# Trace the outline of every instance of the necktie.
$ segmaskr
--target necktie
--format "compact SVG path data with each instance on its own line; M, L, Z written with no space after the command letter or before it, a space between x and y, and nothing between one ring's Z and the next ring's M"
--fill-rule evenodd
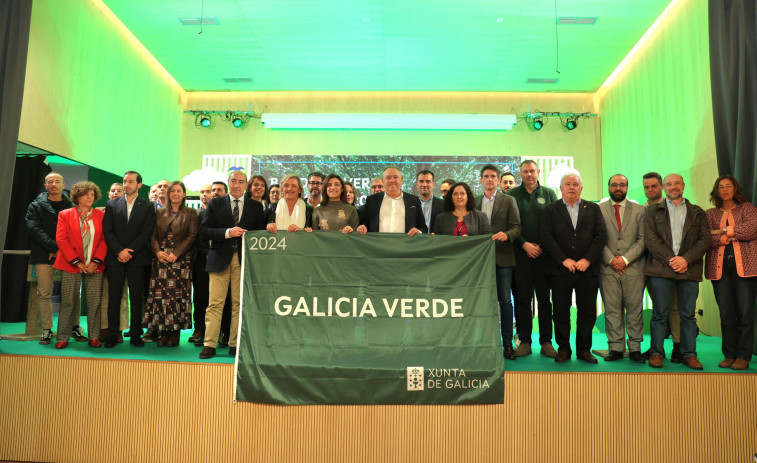
M239 201L240 200L236 199L232 201L234 201L234 205L232 213L235 226L239 225Z
M615 210L615 216L617 223L619 232L622 232L622 230L620 214L619 209L620 211L620 206L619 204L615 204L614 206Z

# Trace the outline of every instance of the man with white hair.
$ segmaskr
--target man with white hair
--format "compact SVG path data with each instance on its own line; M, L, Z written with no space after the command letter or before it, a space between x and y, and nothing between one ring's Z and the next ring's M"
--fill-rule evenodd
M600 208L597 204L581 199L582 183L580 173L575 170L569 170L561 177L560 188L563 199L544 207L541 236L546 255L545 270L552 290L555 339L558 345L558 354L554 361L562 363L569 360L572 353L570 342L570 310L572 303L572 296L575 291L577 311L576 348L578 359L594 365L598 361L591 353L593 327L596 320L596 302L599 285L598 273L599 267L598 263L607 239L607 232Z

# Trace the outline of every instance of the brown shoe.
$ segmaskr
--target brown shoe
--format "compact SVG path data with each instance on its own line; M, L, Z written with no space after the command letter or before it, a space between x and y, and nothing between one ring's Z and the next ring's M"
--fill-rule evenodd
M168 340L169 340L170 332L168 331L163 331L160 335L156 343L158 348L159 347L163 347L167 346Z
M504 347L504 358L508 360L516 360L516 356L515 351L512 346L513 345L507 345L505 346Z
M532 353L532 351L531 344L527 343L521 342L515 351L516 358L517 357L522 357L533 354Z
M175 347L179 345L180 339L180 331L176 330L172 331L170 331L165 346L168 347Z
M551 343L552 342L545 342L541 347L540 354L550 358L556 358L558 355L558 353L554 348Z
M556 352L555 361L555 362L562 363L566 362L570 359L571 353L572 352L568 351L565 350L563 351ZM543 350L545 348L542 348L542 352Z
M699 361L696 356L690 356L683 359L683 364L692 369L697 370L703 370L703 366Z
M216 355L216 349L214 348L205 346L199 355L200 360L201 359L207 359L211 358Z
M730 368L734 370L745 370L749 368L749 363L747 360L738 358L734 361Z
M731 368L735 361L735 359L731 358L725 358L725 359L721 361L718 365L719 368Z
M598 362L597 358L592 355L589 351L584 351L586 352L580 353L577 355L577 359L592 364L597 364Z
M663 366L662 360L662 356L655 354L651 354L653 355L650 355L648 363L650 367L657 368L662 368Z

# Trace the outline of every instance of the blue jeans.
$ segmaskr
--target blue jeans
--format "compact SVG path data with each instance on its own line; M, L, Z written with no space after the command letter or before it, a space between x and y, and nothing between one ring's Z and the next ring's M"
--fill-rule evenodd
M675 290L678 297L678 307L681 321L680 350L683 359L696 355L696 339L697 327L695 315L696 300L699 292L699 282L691 280L679 280L671 278L650 277L648 289L653 303L653 313L650 325L651 337L651 348L650 355L659 355L664 357L664 348L663 344L666 334L670 303Z
M496 266L496 274L497 294L500 311L500 318L503 346L512 345L513 331L513 307L511 297L511 292L513 272L513 267L502 267Z

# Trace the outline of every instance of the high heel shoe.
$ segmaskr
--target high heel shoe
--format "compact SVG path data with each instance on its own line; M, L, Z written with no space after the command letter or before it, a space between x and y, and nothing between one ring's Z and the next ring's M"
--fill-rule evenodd
M88 343L89 346L94 348L98 348L101 347L101 343L99 339L90 339Z

